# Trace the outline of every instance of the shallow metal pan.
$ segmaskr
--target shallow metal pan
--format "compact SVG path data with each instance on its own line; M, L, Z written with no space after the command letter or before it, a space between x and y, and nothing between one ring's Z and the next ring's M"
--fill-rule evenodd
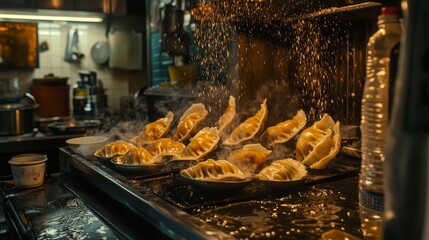
M141 176L155 174L162 172L166 165L165 163L149 164L131 165L133 164L119 164L113 157L110 161L117 171L119 173L124 176Z
M84 133L89 130L98 128L101 124L101 120L71 120L69 121L57 122L49 124L48 126L52 133L57 134L75 134Z
M222 194L240 191L244 190L253 180L252 178L247 178L243 180L239 181L207 181L191 178L183 174L183 168L179 173L181 177L185 178L186 180L192 188L194 190L198 192L208 194L210 195L217 194L221 195Z

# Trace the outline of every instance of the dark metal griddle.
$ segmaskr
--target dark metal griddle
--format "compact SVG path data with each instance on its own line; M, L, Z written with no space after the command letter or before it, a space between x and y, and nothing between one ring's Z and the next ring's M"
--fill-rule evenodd
M73 177L77 177L98 188L126 207L137 215L174 239L228 239L235 238L227 231L196 216L206 211L210 212L218 208L222 209L226 206L255 201L269 197L274 199L277 195L281 196L300 191L321 183L348 178L357 175L359 162L354 159L343 158L332 167L321 171L310 172L310 177L301 184L279 192L274 192L261 183L254 181L243 189L232 194L223 194L220 188L218 193L210 194L193 189L186 180L178 174L179 170L170 170L149 176L128 178L118 173L113 166L105 162L101 162L96 159L85 159L71 152L70 148L60 148L60 163L61 171Z

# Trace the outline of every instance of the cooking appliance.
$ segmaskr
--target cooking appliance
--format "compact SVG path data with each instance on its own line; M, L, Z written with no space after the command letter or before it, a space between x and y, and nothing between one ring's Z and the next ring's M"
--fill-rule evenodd
M132 180L120 174L105 163L82 158L66 149L61 149L61 162L64 172L85 180L127 207L142 219L149 219L154 225L174 238L202 239L211 237L226 238L234 237L245 238L256 232L256 237L263 237L290 238L301 233L308 234L300 239L308 239L317 235L315 224L324 230L331 229L332 225L341 226L343 220L350 218L357 205L347 205L350 196L355 200L357 192L357 182L346 176L356 176L359 162L355 160L346 161L340 154L341 161L336 161L332 169L311 171L312 177L285 191L291 195L283 193L277 198L271 196L279 193L267 191L255 181L241 192L229 197L207 196L193 191L187 182L175 172L161 173L155 176L145 176ZM289 19L275 19L271 22L254 22L253 13L247 16L239 15L238 21L231 21L235 24L250 19L250 24L243 24L237 35L237 43L240 59L233 59L232 64L237 71L230 76L239 78L244 93L254 98L266 83L276 89L270 96L275 97L278 92L281 103L287 102L283 86L279 87L283 80L291 78L292 88L300 90L312 89L310 93L304 91L302 99L311 103L303 106L317 111L327 110L312 104L311 100L321 99L322 103L335 103L326 105L329 112L343 123L354 123L360 117L355 115L361 87L364 51L361 44L365 42L374 28L373 19L381 5L372 3L357 6L333 8L328 11L311 12L318 4L312 5L308 15L302 18L310 21L310 25L299 26L301 16L294 15ZM282 39L308 39L314 43L329 42L311 36L299 35L286 37L282 34L290 27L300 27L314 31L314 26L324 26L324 16L347 27L344 41L339 41L340 47L322 45L300 46L296 49L291 47L284 49L278 46L291 46L287 41L269 40L278 35ZM325 47L325 52L334 52L338 54L332 59L330 54L322 56L334 61L316 65L320 57L311 52L319 47ZM283 71L289 67L298 68L298 72L316 73L316 79L322 79L327 82L320 83L311 78L296 78L296 72ZM340 181L328 188L317 189L324 182L335 179ZM346 230L359 236L359 222L354 222L354 226ZM285 28L264 31L266 27L278 24ZM321 74L331 70L337 74L339 78ZM268 3L273 1L238 1L240 3ZM286 103L280 108L283 114L297 111L288 111ZM302 55L287 55L288 49L295 53L302 52ZM352 190L351 195L344 196L341 191ZM335 87L331 89L331 83L328 79L335 80ZM312 22L312 17L321 17L320 21ZM289 64L276 60L291 59ZM347 19L352 19L352 23L337 21ZM261 62L252 62L248 59L259 59ZM325 90L319 93L313 90L321 88ZM274 120L279 120L282 115L275 115ZM345 182L346 188L336 188ZM342 68L334 68L338 62ZM289 12L272 16L283 16ZM324 97L335 92L335 96ZM300 3L300 10L305 7ZM235 5L237 1L229 1ZM329 33L328 28L322 30ZM308 201L302 204L304 198ZM344 205L336 204L341 201ZM237 56L236 52L230 56ZM316 68L305 68L309 66Z
M48 126L49 124L61 121L62 119L61 117L57 117L43 118L36 117L36 126L39 132L40 131L42 133L49 133L50 131L49 127Z
M19 135L27 133L33 133L35 126L35 110L38 106L34 98L30 93L25 93L25 98L21 98L22 101L18 103L0 104L0 135L3 136ZM25 101L30 98L31 102Z
M87 116L98 117L104 110L107 104L107 98L101 81L97 77L97 73L94 71L80 70L78 74L80 78L77 83L73 85L73 116Z
M130 216L120 206L105 199L101 201L104 197L103 195L89 196L84 197L81 194L78 198L74 192L83 192L77 190L78 183L73 183L64 184L65 179L52 175L52 177L47 177L43 187L28 189L18 189L6 181L2 186L2 192L4 199L5 213L9 229L10 236L1 235L3 239L41 239L45 238L112 239L118 239L117 229L121 229L121 235L126 239L137 239L138 233L141 234L142 224L140 221L137 229L136 225L130 222L126 223L122 220ZM112 209L125 214L116 215L116 220L112 218L106 223L107 219L98 217L98 213L103 213L106 217ZM153 234L153 232L144 231L148 234ZM97 213L92 213L91 210L95 210ZM69 186L74 186L72 191Z
M269 97L268 102L278 103L270 105L270 118L266 126L285 118L302 108L309 113L309 123L326 111L345 125L358 125L360 118L360 108L361 94L364 78L366 42L375 29L375 21L381 8L380 3L369 3L355 4L350 1L315 1L311 3L299 1L189 1L194 4L192 12L202 10L203 16L195 22L199 30L196 41L204 42L200 49L204 58L201 65L197 65L203 73L202 81L225 84L220 87L223 94L237 96L239 111L248 112L261 95ZM256 200L263 196L278 194L261 187L261 182L253 181L243 190L231 197L208 196L194 191L186 180L176 173L163 175L138 177L130 181L104 162L92 161L93 167L79 167L84 159L71 158L66 152L62 152L66 169L79 176L86 176L99 188L104 190L134 211L150 219L167 232L190 234L195 238L208 238L207 232L223 237L223 233L231 234L240 233L242 212L239 206L255 205L248 211L253 212L270 204L259 204ZM160 113L158 106L163 106L167 109L176 109L184 106L177 101L186 98L173 88L167 89L157 86L144 91L149 103L149 114ZM229 218L232 214L238 223L225 226L220 222L209 223L216 217L210 216L196 228L185 213L207 212L207 208L214 208L213 212L221 213L216 220ZM299 182L283 192L299 192L302 187L315 186L321 183L311 177ZM294 223L278 221L275 234L276 238L291 238L285 234L294 232L284 230ZM212 88L185 99L191 103L199 96L212 94L213 100L219 102L219 95ZM276 210L286 203L276 199L266 211L274 215L282 213ZM317 178L327 172L315 170L308 173L321 181L333 178ZM331 177L342 180L342 170L332 168ZM311 215L318 206L315 202L307 211ZM149 119L153 121L165 115L165 111ZM232 213L222 209L231 209L235 207L241 211ZM342 162L349 167L360 162L354 162ZM277 219L260 217L266 221L272 221L277 223ZM237 235L232 237L244 238L250 235ZM250 199L255 200L252 204L243 203ZM165 212L173 212L172 216L165 216ZM251 222L261 216L246 219ZM219 233L218 229L223 227L225 232ZM248 225L244 224L244 228L255 229ZM359 236L359 230L354 229L355 233ZM188 96L191 91L184 90ZM311 219L316 222L321 219ZM342 160L334 163L341 164Z
M241 206L248 211L257 211L263 207L268 214L261 219L269 222L277 220L272 214L276 212L281 215L276 209L283 203L289 205L288 194L303 194L305 187L321 185L332 180L339 180L346 181L353 176L357 176L359 169L359 162L339 155L338 160L331 168L309 172L308 178L294 185L286 185L282 192L273 191L257 181L246 182L245 187L239 191L224 193L222 188L208 188L203 185L198 186L204 191L194 190L187 180L179 174L180 168L174 169L164 169L157 173L152 173L136 177L128 177L107 162L103 162L96 159L86 159L75 154L67 148L60 148L60 164L62 173L70 179L76 177L102 191L137 215L139 219L151 222L153 226L164 232L173 238L200 239L224 239L237 238L249 236L243 229L260 232L255 225L246 221L246 212L239 210L225 210L225 208ZM335 201L347 200L343 197L336 196L330 200L315 200L317 198L330 193L318 192L317 187L313 187L306 199L314 198L314 205L323 202L328 205ZM269 228L269 232L279 238L292 236L297 233L292 232L288 234L280 225ZM226 211L222 215L229 225L227 226L218 225L210 220L215 218L216 212ZM334 210L335 219L348 219L352 217L349 211L353 208L349 208L345 211ZM346 229L350 233L360 237L359 225L356 221L354 227ZM285 213L283 220L288 222L298 216L288 217L294 212L289 209L284 209ZM235 216L236 222L227 220L229 216ZM312 222L310 215L307 220L302 219L303 223L307 221ZM306 211L317 208L310 206ZM333 194L340 194L337 188ZM337 208L340 206L335 204L331 207ZM234 231L238 235L229 235ZM357 200L357 190L354 194ZM310 229L314 229L314 225L311 225ZM305 223L300 228L305 228Z

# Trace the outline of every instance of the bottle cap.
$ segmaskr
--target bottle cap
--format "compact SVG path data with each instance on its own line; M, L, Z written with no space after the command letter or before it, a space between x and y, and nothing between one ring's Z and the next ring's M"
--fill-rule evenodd
M394 6L386 6L388 7L383 7L382 10L382 15L398 15L398 8Z
M378 20L377 23L380 27L381 24L389 23L393 23L398 22L398 8L395 6L387 6L382 8L382 14L378 16Z

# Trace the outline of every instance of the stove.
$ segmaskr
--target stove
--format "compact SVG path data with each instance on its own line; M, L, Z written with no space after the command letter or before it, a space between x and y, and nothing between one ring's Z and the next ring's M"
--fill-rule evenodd
M138 239L144 227L144 233L150 236L157 236L157 240L167 239L163 234L150 227L149 223L141 221L123 221L130 218L137 219L125 207L112 200L93 187L85 185L78 181L71 181L60 174L54 174L45 179L45 183L40 187L28 189L20 189L15 187L12 181L1 181L1 191L0 199L4 208L4 218L1 223L6 231L0 234L0 239L76 239ZM114 215L111 210L115 208Z
M153 227L173 238L196 239L215 239L248 238L252 232L258 233L255 238L271 236L288 238L292 236L308 239L319 239L322 231L331 229L335 224L340 225L350 233L360 236L359 220L357 213L357 179L360 162L340 155L331 168L311 173L308 181L304 181L301 185L292 186L284 191L274 192L257 182L253 181L243 189L233 193L225 194L219 188L219 194L208 194L194 190L185 179L180 176L179 169L173 169L148 176L134 177L123 176L112 166L107 162L102 162L95 159L85 159L73 153L68 147L60 149L60 168L62 173L67 175L71 178L78 178L102 191L116 201L120 203L144 221L152 223ZM255 222L265 221L266 228L262 229ZM295 232L289 228L303 230ZM302 209L297 213L296 209Z
M84 202L65 188L60 187L61 183L52 181L54 179L48 179L42 187L29 189L16 189L5 181L2 187L4 193L5 203L5 214L7 222L9 226L9 234L12 239L32 239L75 238L82 239L86 238L103 239L109 239L116 238L115 232L98 218L95 214L91 212Z

